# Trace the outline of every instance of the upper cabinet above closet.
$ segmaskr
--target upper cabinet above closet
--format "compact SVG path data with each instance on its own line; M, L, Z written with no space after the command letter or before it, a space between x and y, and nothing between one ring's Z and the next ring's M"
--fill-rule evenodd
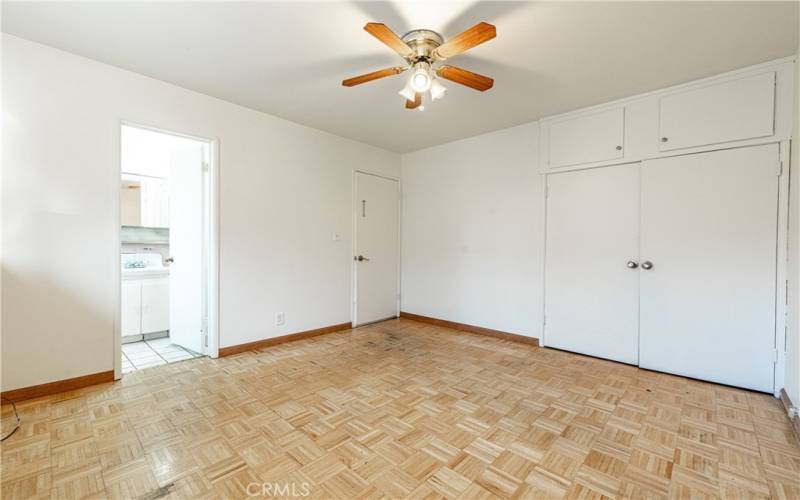
M562 171L627 163L662 157L787 140L791 137L792 119L794 64L792 60L782 60L751 67L689 83L585 109L545 118L540 121L539 164L541 172Z
M673 93L660 98L659 128L660 132L659 149L662 151L724 143L755 138L772 136L774 132L775 86L775 72L771 71L725 82Z
M617 159L623 157L624 127L624 108L621 107L557 121L551 124L549 130L549 167L555 168L581 164L590 162Z

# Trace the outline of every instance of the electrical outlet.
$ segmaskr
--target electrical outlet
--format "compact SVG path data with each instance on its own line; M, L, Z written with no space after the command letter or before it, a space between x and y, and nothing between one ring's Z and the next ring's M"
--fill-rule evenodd
M281 312L275 314L275 325L277 326L281 326L285 324L285 313Z

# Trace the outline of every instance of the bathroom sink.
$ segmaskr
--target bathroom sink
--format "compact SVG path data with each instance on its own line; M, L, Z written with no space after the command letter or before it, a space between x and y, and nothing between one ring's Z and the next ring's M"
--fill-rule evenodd
M163 258L161 254L151 253L131 253L121 255L121 271L123 279L169 276L169 268L163 265Z
M122 269L122 275L123 279L128 278L142 278L146 277L167 276L169 275L169 268L162 267L160 268L134 268Z

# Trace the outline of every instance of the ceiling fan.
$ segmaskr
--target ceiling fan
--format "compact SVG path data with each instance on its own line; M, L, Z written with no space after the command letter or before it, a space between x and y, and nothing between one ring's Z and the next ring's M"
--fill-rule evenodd
M406 61L406 65L387 68L344 80L341 85L350 87L382 78L399 74L409 69L413 73L399 94L405 98L405 108L423 110L422 95L429 91L432 101L442 98L447 90L437 77L461 84L479 91L485 91L493 87L493 79L464 69L439 63L462 53L496 37L496 27L483 21L445 42L441 35L431 30L423 29L412 30L400 38L385 25L381 23L367 23L363 29L399 54Z

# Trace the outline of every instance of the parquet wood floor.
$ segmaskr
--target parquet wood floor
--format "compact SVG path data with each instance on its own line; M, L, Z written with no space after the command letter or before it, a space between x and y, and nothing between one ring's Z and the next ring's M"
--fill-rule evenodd
M2 446L2 498L106 498L145 499L247 498L249 493L312 498L614 498L800 498L800 451L779 402L770 396L642 370L617 363L470 334L406 320L394 321L219 359L197 359L136 371L120 382L21 403L22 428Z

